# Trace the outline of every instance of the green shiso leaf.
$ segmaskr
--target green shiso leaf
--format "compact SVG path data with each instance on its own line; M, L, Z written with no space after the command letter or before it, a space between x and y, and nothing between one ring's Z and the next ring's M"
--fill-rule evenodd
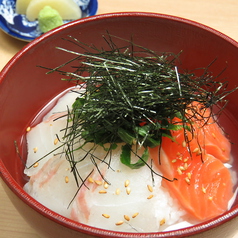
M122 141L130 145L136 144L136 138L131 134L127 131L121 128L118 128L118 135L121 139Z
M132 150L132 146L127 144L121 147L122 152L120 156L120 162L132 169L138 169L145 165L149 157L149 153L148 148L145 149L141 157L138 156L138 161L136 163L132 164L131 161L131 154L133 153Z

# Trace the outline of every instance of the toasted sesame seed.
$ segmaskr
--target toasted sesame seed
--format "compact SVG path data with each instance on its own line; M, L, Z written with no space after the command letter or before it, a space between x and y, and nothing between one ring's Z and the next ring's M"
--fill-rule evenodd
M54 145L58 145L57 144L59 141L57 137L54 141Z
M175 163L178 161L175 159L174 159L170 162Z
M94 179L91 177L89 177L88 180L90 183L94 183Z
M179 166L177 169L178 174L181 175L182 175L183 172L181 170Z
M213 132L212 135L215 140L216 138L216 136Z
M186 147L186 141L183 141L182 144L183 147Z
M121 225L125 222L124 221L120 221L114 224L118 225L117 226Z
M27 127L26 130L28 133L31 129L31 127Z
M68 183L69 181L69 177L67 176L65 176L65 183Z
M164 223L165 225L165 220L166 222L165 218L161 220L160 223L161 227Z
M109 186L110 185L106 182L104 182L104 187L106 190Z
M128 195L132 192L131 191L130 187L128 187L126 188L126 192Z
M199 150L198 146L197 149L196 147L193 151L193 153L197 153Z
M130 217L128 215L124 215L124 219L128 221L130 221Z
M120 194L121 190L118 188L117 187L115 194L118 195Z
M102 186L102 181L98 180L95 180L95 183L100 186L101 184Z
M212 198L214 197L210 196L207 198L211 201L214 199Z
M179 152L177 152L177 156L181 156L181 153Z
M205 189L202 185L202 191L205 195L206 193L206 187Z
M132 218L134 218L138 216L139 215L138 211L136 214L135 212L132 216Z
M181 171L185 171L185 167L183 166L179 166L179 167Z
M130 183L129 179L128 181L127 179L124 184L125 187L128 187Z
M185 158L184 161L185 163L188 162L189 158Z
M154 195L152 194L148 196L147 199L150 199L154 197Z
M104 190L100 190L99 193L102 194L106 194L108 192Z
M186 176L185 181L188 182L186 183L190 185L190 179L187 177Z
M32 166L35 168L39 166L39 163L37 162Z
M188 164L186 163L184 163L184 169L187 170L188 166Z
M189 171L189 173L187 173L187 176L190 180L192 175Z
M151 185L147 185L148 190L151 192L153 192L153 187Z
M224 152L226 151L225 148L220 149Z
M38 151L38 147L34 147L36 148L33 148L34 153L36 153Z
M202 154L201 150L199 150L196 155L198 156Z
M106 214L102 214L102 216L106 218L110 218L110 215Z
M183 157L181 156L179 157L177 158L182 161Z

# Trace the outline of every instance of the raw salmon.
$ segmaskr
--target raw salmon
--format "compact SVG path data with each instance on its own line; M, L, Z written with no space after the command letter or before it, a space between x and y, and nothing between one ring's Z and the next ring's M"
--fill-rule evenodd
M187 110L187 117L190 117L192 122L194 122L192 127L193 131L193 135L188 134L190 140L194 139L193 143L206 153L212 155L223 162L228 162L230 158L231 144L224 134L223 130L219 127L211 113L211 110L196 102L194 102L188 107L191 108Z
M225 167L223 163L229 160L230 154L230 144L218 126L210 116L203 120L199 120L193 117L193 132L186 131L186 137L184 129L172 132L173 140L169 138L163 138L161 147L150 148L150 155L156 166L166 178L172 180L176 178L173 182L166 180L163 181L164 185L168 188L173 196L177 198L181 205L185 209L195 218L201 220L205 220L216 217L227 210L228 203L232 196L232 190L233 186L230 171ZM204 114L200 113L198 115L206 117L210 111L207 109ZM181 124L181 120L175 118L172 122ZM201 109L200 105L196 105L200 108Z

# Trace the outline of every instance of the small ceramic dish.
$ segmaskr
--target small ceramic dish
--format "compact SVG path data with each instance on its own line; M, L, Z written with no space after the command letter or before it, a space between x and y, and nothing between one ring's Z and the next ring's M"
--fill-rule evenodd
M33 40L42 34L38 26L38 21L28 21L25 15L17 14L15 10L16 2L16 0L0 0L0 28L6 33L11 36L20 40L26 41L29 42ZM97 0L76 0L77 5L81 8L83 14L82 17L86 17L95 15L97 11L98 7L98 3ZM64 23L67 23L71 21L69 21L64 21Z

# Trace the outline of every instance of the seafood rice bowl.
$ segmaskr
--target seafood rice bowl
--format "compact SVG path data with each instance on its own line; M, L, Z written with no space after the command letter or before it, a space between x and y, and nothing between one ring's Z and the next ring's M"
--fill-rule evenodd
M214 30L195 22L171 16L148 13L116 13L91 17L72 22L43 35L29 44L12 59L1 72L0 81L0 106L2 110L0 138L0 165L4 188L15 206L26 220L44 237L180 237L212 235L220 238L224 231L232 236L237 218L237 158L238 150L235 145L237 141L238 123L236 118L238 87L235 64L238 52L238 43Z

